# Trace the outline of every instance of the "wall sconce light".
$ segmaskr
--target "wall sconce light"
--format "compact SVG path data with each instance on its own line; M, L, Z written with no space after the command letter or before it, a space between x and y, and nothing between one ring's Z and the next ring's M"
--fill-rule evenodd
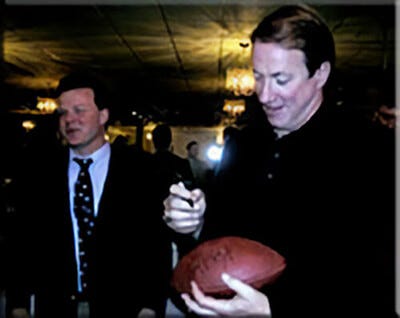
M27 132L28 132L35 128L36 126L36 125L35 121L31 120L25 120L22 122L22 126L26 131Z

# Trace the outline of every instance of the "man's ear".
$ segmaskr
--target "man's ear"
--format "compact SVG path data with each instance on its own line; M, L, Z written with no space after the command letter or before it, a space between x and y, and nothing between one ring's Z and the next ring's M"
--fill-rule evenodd
M100 123L103 125L105 125L109 119L109 110L107 108L103 108L105 109L100 110Z
M322 88L324 86L328 79L331 71L331 66L330 62L326 61L324 61L316 71L314 75L315 79L317 80L317 84L318 88Z

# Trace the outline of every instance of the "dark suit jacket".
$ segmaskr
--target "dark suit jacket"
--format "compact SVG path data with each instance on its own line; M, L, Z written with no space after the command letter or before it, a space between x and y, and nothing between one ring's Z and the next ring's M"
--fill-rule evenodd
M91 312L93 317L113 317L134 316L143 307L151 307L162 312L164 307L165 276L170 268L170 246L162 238L164 229L161 217L160 204L152 199L153 193L152 185L155 181L148 154L119 146L112 148L108 174L105 182L95 226L94 245L91 253L92 267L89 275ZM17 209L18 220L14 231L15 236L12 254L11 275L8 292L8 307L25 305L24 294L34 293L36 298L36 318L57 317L73 318L74 303L73 299L77 286L73 234L70 213L67 170L68 156L66 149L59 149L53 153L53 157L30 156L21 176L17 179L20 199Z

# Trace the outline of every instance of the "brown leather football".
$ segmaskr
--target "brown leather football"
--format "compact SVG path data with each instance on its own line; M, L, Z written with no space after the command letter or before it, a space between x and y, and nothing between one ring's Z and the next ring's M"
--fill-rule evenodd
M221 296L230 296L235 293L221 280L221 275L224 271L234 277L239 279L257 289L267 284L273 283L286 267L286 263L284 257L271 248L256 241L240 237L232 236L227 236L204 242L182 258L178 263L174 270L171 283L176 290L181 293L191 293L190 281L195 281L203 292L207 295L216 297Z

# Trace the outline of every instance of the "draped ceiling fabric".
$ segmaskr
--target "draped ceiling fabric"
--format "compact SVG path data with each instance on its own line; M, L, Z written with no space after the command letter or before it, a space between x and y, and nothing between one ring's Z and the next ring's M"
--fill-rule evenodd
M192 5L173 5L155 1L150 5L31 5L5 5L3 15L3 25L5 82L12 87L28 90L51 91L57 84L58 79L70 70L84 65L100 70L111 77L123 93L127 107L143 104L149 105L160 113L173 109L194 111L207 110L211 113L226 98L225 75L227 68L244 62L249 63L250 49L244 52L239 43L247 39L252 30L265 14L274 9L277 5L268 5L268 1L237 1L233 4L222 0L209 5L204 0ZM395 6L387 5L314 5L325 18L334 35L337 47L337 67L341 73L346 74L345 78L374 82L375 75L395 67L394 40Z

